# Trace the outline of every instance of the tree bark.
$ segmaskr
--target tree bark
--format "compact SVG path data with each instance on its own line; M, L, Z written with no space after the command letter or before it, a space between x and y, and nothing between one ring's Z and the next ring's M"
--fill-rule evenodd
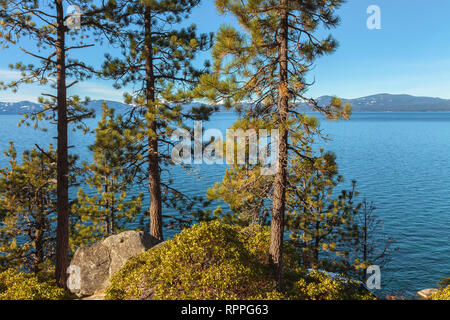
M110 231L112 235L115 235L116 233L116 227L115 223L117 210L116 211L115 196L115 191L116 189L114 187L114 178L111 178L110 183L111 194L111 198L110 211L111 211L110 218Z
M287 148L288 140L288 131L286 127L286 122L288 118L288 105L289 101L288 84L288 19L287 0L282 0L281 3L282 8L280 13L281 15L280 45L279 52L279 99L278 103L279 121L279 128L280 132L279 137L278 167L274 182L273 206L271 228L271 234L269 254L269 262L272 267L278 290L281 290L282 264L285 207L287 178L287 168L288 152Z
M45 196L44 192L40 190L36 196L36 200L38 204L38 209L34 218L35 222L34 240L35 246L35 254L33 262L33 271L36 275L41 271L40 266L44 259L44 239L45 225L44 221L46 212L45 211ZM43 156L41 156L40 161L40 177L45 177L45 166ZM30 213L32 212L30 209Z
M316 218L318 219L316 223L315 224L314 238L313 251L313 260L311 266L314 268L318 268L319 266L319 258L320 240L321 235L320 234L320 218Z
M36 219L36 223L34 235L35 251L35 255L33 261L33 273L38 274L41 270L41 264L44 260L44 223L43 221L45 213L41 205L40 210L35 218ZM42 199L43 195L39 195L40 199L39 200L43 202Z
M109 178L108 176L105 180L104 190L105 192L106 198L105 209L105 222L106 236L108 237L112 235L111 230L111 226L112 210L110 206L110 203L109 192L110 194L109 185L110 178Z
M158 149L158 139L156 136L157 127L155 119L148 120L148 130L155 135L148 138L149 152L148 156L149 166L149 182L150 204L149 212L150 216L150 234L158 240L163 241L162 220L162 207L161 190ZM147 113L156 114L155 105L155 81L153 63L152 34L151 17L151 12L148 6L145 6L144 20L145 28L145 43L146 59L145 63L146 71L146 89Z
M57 68L57 113L58 117L57 122L57 228L56 251L56 265L55 272L56 280L59 286L65 288L67 287L67 269L69 264L68 259L69 237L69 208L68 185L68 138L67 97L65 55L65 34L63 0L55 0L57 15L57 44L56 48Z

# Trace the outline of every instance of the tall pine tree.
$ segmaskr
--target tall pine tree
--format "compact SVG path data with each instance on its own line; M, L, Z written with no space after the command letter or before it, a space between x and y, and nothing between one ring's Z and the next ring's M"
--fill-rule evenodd
M1 48L6 49L12 45L16 45L30 58L36 61L36 64L19 62L10 65L11 69L19 71L21 75L20 79L7 83L0 83L1 87L17 90L20 85L33 83L43 85L47 91L38 99L43 105L43 110L28 116L28 121L51 120L57 124L57 225L56 250L56 264L55 275L59 285L65 288L67 275L66 270L69 264L68 258L69 240L69 188L68 131L70 123L79 123L85 118L92 115L92 111L88 110L77 96L68 96L68 90L80 81L91 78L96 71L83 61L71 57L71 51L94 46L94 41L88 43L87 35L94 34L101 36L107 31L114 34L114 29L108 21L111 15L110 2L104 7L97 8L90 0L69 1L59 0L52 0L43 2L38 0L1 0L0 5L0 26ZM68 10L69 6L76 4L83 15L80 25L76 24L77 17L73 16Z
M131 223L136 223L137 216L141 213L142 199L142 194L130 197L128 193L136 176L136 168L130 164L129 159L139 157L135 154L139 152L134 128L128 128L122 119L121 115L115 116L114 109L110 109L104 102L102 116L95 131L96 137L95 143L89 147L93 154L93 161L89 163L82 163L87 175L86 184L92 189L88 191L80 189L77 200L72 210L78 218L72 234L72 246L86 245L111 235L116 234L129 228ZM95 191L92 195L90 191Z
M198 93L215 101L224 101L226 105L235 107L250 119L262 119L276 124L279 129L278 169L275 175L272 196L270 259L279 288L281 287L282 253L284 230L284 217L286 206L287 171L289 155L302 153L301 134L296 130L303 125L309 130L304 116L297 107L299 103L304 102L331 119L346 117L350 111L349 107L343 108L339 99L335 99L328 105L320 107L315 100L305 96L309 85L305 77L317 57L334 51L337 43L330 37L320 40L317 36L318 28L322 25L327 28L335 27L340 20L334 15L343 0L249 0L245 1L223 0L216 0L216 6L220 13L230 13L236 18L240 26L239 30L230 26L223 26L218 32L213 52L214 64L214 73L202 77Z
M104 75L115 80L116 88L129 86L136 88L126 96L126 102L135 106L131 114L131 119L139 129L141 140L141 153L146 161L137 165L147 164L148 168L144 173L147 177L149 190L150 206L149 211L151 236L163 241L163 203L170 206L175 205L178 200L187 199L171 186L170 182L162 179L162 169L172 164L168 148L172 145L170 138L175 127L185 126L187 120L196 120L207 119L212 112L211 108L199 107L188 110L182 105L188 105L193 99L191 92L201 74L207 71L207 63L201 70L194 67L193 63L198 52L210 48L211 36L203 34L198 36L194 25L184 28L180 28L180 22L188 17L192 9L199 4L200 0L152 0L132 1L118 1L117 6L122 14L116 14L119 22L125 24L124 33L126 41L121 36L119 43L123 51L123 57L113 57L107 54L107 60L104 66Z

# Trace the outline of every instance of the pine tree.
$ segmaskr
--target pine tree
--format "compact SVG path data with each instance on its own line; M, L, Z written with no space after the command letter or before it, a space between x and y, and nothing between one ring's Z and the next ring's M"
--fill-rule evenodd
M112 6L109 2L103 7L98 8L89 0L81 0L76 3L84 15L80 30L70 28L70 21L77 18L70 14L66 14L67 6L75 4L73 1L55 0L43 2L36 0L1 0L0 5L0 26L1 48L5 49L12 45L18 45L25 54L38 61L35 65L18 62L9 66L22 74L20 79L6 84L0 83L3 88L10 88L15 91L20 85L34 83L45 85L51 92L44 93L38 100L45 106L42 111L29 115L28 120L32 122L43 119L56 121L57 129L57 221L56 262L55 276L59 285L65 288L67 275L69 239L69 202L68 179L69 173L68 146L68 132L69 124L76 123L93 114L92 110L88 110L78 96L68 96L68 90L80 81L91 78L96 71L84 62L70 57L70 51L93 46L87 39L91 34L102 36L102 32L107 31L114 33L114 29L110 23L104 23L110 16L111 10L104 8ZM28 42L21 41L27 36ZM26 43L27 47L21 47Z
M54 261L55 249L55 227L57 207L57 182L55 178L56 172L56 153L51 144L46 152L35 149L24 152L20 163L12 141L9 149L4 155L9 158L9 166L0 170L0 252L0 268L14 268L18 270L38 273L42 271L48 271ZM76 158L70 157L69 161L72 166ZM70 176L69 181L74 182L74 177Z
M227 169L222 180L207 190L207 196L209 200L216 200L223 201L228 204L232 212L224 211L220 207L220 218L228 222L246 226L251 224L266 225L270 224L270 217L272 210L272 205L271 196L273 192L273 187L274 179L273 175L262 175L261 171L265 166L260 163L250 164L250 139L245 138L245 141L238 141L234 146L235 150L232 151L234 161L231 167ZM259 130L270 130L273 126L273 122L272 124L265 121L244 119L239 119L229 128L236 131L241 130L244 132L254 132L259 139ZM244 145L245 161L244 166L237 161L237 152L238 146ZM223 154L229 154L226 141L223 145Z
M179 29L179 23L188 16L193 8L199 4L200 0L166 0L156 1L152 0L134 1L125 0L118 1L117 6L124 14L116 14L117 21L126 25L123 36L118 41L123 51L123 57L113 57L107 54L107 60L104 66L104 75L115 80L116 88L132 84L135 90L126 96L125 102L136 106L131 113L131 119L139 130L141 141L141 153L146 161L136 165L142 166L145 162L148 166L148 170L143 172L147 177L149 187L150 203L149 213L150 219L150 232L153 237L163 241L163 203L167 206L173 206L188 198L170 186L170 181L162 180L162 170L172 164L168 148L172 145L170 138L175 127L185 127L187 120L206 120L212 112L211 108L201 107L188 110L182 106L190 103L193 98L191 91L201 74L207 71L207 63L203 69L194 68L193 63L197 53L210 47L210 35L197 35L195 26Z
M203 76L197 93L215 101L223 101L228 106L233 106L247 117L275 121L280 131L279 137L278 168L275 176L272 198L270 261L274 271L274 276L281 288L282 249L284 232L284 216L286 208L287 169L290 154L301 154L301 136L297 138L298 133L296 129L304 120L304 116L296 107L302 102L331 119L346 117L350 112L349 106L344 108L339 99L335 99L328 105L320 107L315 100L304 96L309 85L305 77L317 57L334 51L337 45L336 41L330 37L323 39L317 38L317 29L322 25L328 28L335 27L339 21L334 12L342 4L343 0L278 0L250 0L244 1L216 0L216 6L220 13L231 13L238 21L241 30L228 26L223 26L216 35L216 42L213 50L214 72L210 75Z
M77 200L72 209L78 220L72 233L72 247L89 244L96 240L121 232L130 227L130 223L136 223L136 217L141 213L142 199L142 194L135 197L129 197L127 194L135 180L135 168L129 165L129 159L140 156L135 154L139 151L133 128L128 128L124 122L121 115L115 116L114 109L110 109L104 102L102 116L95 131L96 139L94 144L89 147L93 154L93 163L84 163L84 168L88 175L85 183L96 192L94 196L82 189L79 190Z
M357 193L355 186L349 191L345 190L337 192L343 182L343 178L338 174L338 168L335 154L321 150L314 152L316 146L313 139L305 134L302 157L294 156L290 159L287 169L286 208L286 232L289 236L289 242L301 252L301 263L304 268L317 267L323 267L327 270L338 270L347 273L354 270L351 256L360 239L360 234L357 221L361 205L353 203ZM222 181L207 191L209 199L223 200L230 206L231 212L221 212L221 218L229 222L245 225L252 223L265 225L270 223L270 214L272 210L272 196L275 176L260 176L261 164L240 166L235 164L232 168L228 169ZM250 128L241 124L246 121L238 121L241 128ZM311 118L310 123L310 128L315 121Z
M292 187L288 189L287 198L287 228L289 232L291 241L302 250L302 263L304 267L324 268L329 271L336 270L341 262L339 257L348 258L349 250L359 237L357 225L355 221L360 205L353 202L358 193L354 181L351 190L343 190L339 193L334 190L345 180L338 173L335 154L326 153L322 151L322 155L313 161L306 159L296 159L289 175L289 181ZM322 254L326 257L321 259Z

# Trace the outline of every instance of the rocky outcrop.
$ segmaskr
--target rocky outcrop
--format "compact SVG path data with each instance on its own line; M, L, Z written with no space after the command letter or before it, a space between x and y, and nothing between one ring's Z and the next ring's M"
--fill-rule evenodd
M418 292L417 293L417 294L420 298L425 300L429 300L433 294L437 293L438 289L425 289Z
M119 270L130 258L155 246L160 243L156 239L145 233L134 231L129 231L109 237L99 242L87 247L79 248L75 253L70 265L70 270L69 287L70 291L80 297L92 296L96 294L104 291L109 284L109 280L113 274Z

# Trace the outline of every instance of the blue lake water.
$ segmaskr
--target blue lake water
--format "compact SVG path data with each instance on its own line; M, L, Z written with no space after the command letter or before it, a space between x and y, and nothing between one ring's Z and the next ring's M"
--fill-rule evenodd
M349 188L353 178L357 180L361 200L365 198L375 202L379 216L383 219L385 232L396 239L399 250L395 253L391 262L382 272L382 279L390 279L389 283L385 283L389 288L402 290L411 298L417 290L435 286L444 277L450 277L450 113L356 113L350 121L334 122L322 121L323 131L333 139L323 144L325 148L337 154L340 172L346 180L344 187ZM44 133L26 127L16 128L21 116L0 116L0 150L7 149L10 140L14 141L19 152L33 147L35 143L45 146L56 135L52 131ZM178 168L173 168L170 173L177 187L191 195L204 195L206 190L222 177L226 166L200 166L195 173L195 177L186 175L184 171ZM88 146L93 140L93 136L84 136L79 133L71 133L69 143L75 147L72 152L80 154L82 160L89 160ZM203 126L224 130L234 122L235 115L228 113L222 113L214 116L211 121ZM133 187L135 193L146 191L146 185ZM7 160L1 153L0 158L0 167L7 166ZM93 128L97 121L90 120ZM167 230L169 235L174 231Z

